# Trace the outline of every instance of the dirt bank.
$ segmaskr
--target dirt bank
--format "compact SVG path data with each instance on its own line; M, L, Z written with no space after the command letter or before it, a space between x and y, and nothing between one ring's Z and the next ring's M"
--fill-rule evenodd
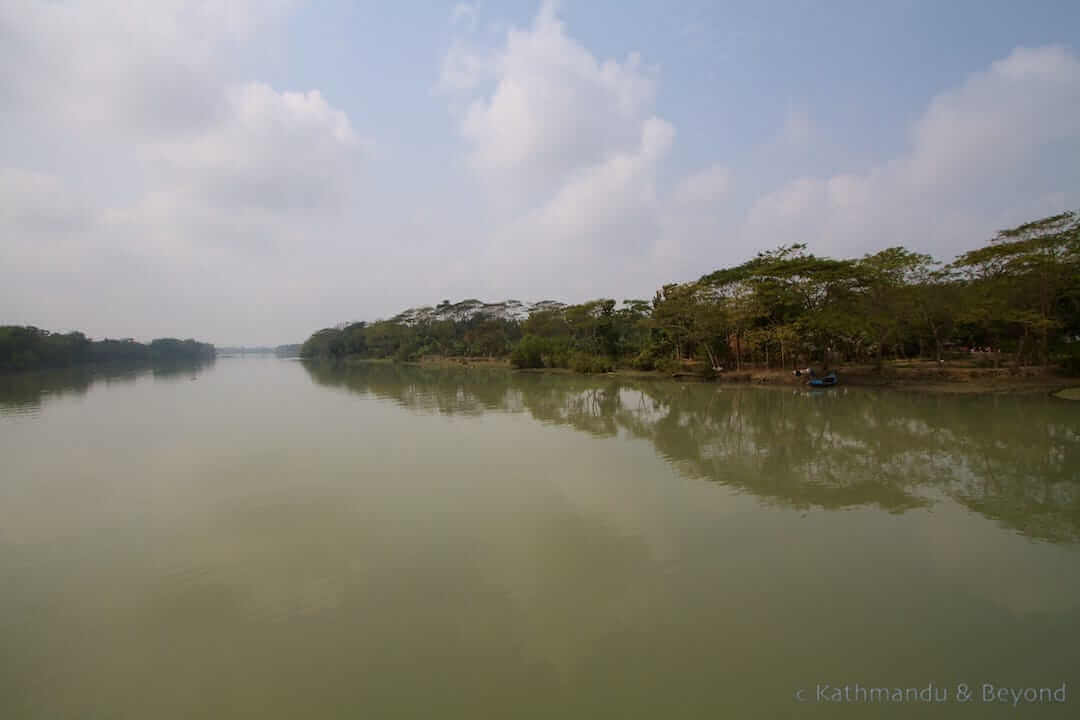
M1061 376L1041 368L1008 368L992 369L952 367L927 363L922 365L886 366L880 369L873 366L837 366L835 370L842 386L873 387L927 392L988 394L999 393L1049 393L1077 384L1077 380ZM753 384L780 384L796 386L806 384L806 376L795 377L790 371L768 370L751 370L739 372L721 373L717 379L722 382L737 382Z
M980 394L1011 393L1053 393L1064 390L1067 398L1073 393L1080 394L1079 380L1058 375L1053 369L1031 367L1019 368L982 368L946 364L942 366L932 362L911 361L888 364L881 368L871 365L839 365L834 368L842 386L871 387L941 393ZM670 379L753 385L805 386L807 376L794 376L791 370L767 369L748 369L720 372L712 380L705 380L703 363L686 362L678 372L643 371L631 369L622 369L599 375L644 379ZM501 358L473 357L426 357L414 364L432 367L512 368L509 360ZM523 373L579 374L571 370L560 368L516 370ZM814 368L820 375L822 369Z

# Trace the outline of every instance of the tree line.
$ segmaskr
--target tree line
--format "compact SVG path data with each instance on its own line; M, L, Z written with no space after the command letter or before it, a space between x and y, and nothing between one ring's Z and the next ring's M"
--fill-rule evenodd
M411 311L388 320L347 324L315 332L300 349L304 357L339 358L349 356L411 360L427 355L509 357L516 367L563 367L591 373L622 367L669 370L694 359L709 373L741 368L793 368L802 364L883 363L889 359L944 359L962 347L994 348L986 362L996 364L1004 357L1014 364L1061 365L1080 373L1080 215L1068 211L996 233L984 246L961 254L947 265L898 245L856 259L836 259L809 254L806 244L795 244L760 253L738 266L716 270L692 282L665 284L652 299L598 299L579 304L541 303L523 319L482 313L461 316Z
M0 326L0 372L72 367L89 364L142 364L180 362L199 362L215 359L215 347L211 344L199 342L192 339L158 338L146 344L129 339L108 339L93 341L81 332L56 333L31 326Z

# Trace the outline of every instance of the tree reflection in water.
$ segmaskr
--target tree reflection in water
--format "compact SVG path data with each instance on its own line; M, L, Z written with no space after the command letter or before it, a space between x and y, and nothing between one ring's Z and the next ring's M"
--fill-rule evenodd
M836 510L870 505L895 514L929 506L945 497L1027 536L1053 542L1080 542L1080 418L1067 403L1040 396L955 396L864 390L814 391L736 387L621 378L519 373L491 369L435 368L377 362L346 368L311 363L304 365L316 383L382 399L419 412L475 416L490 412L528 413L541 422L568 426L599 437L625 435L648 440L684 476L717 482L786 508Z
M95 366L85 365L70 368L0 374L0 412L7 414L34 414L39 412L50 397L83 396L96 384L131 384L141 377L151 376L157 381L189 379L202 369L213 364L214 360L194 361L173 360L144 366L139 366L120 363Z

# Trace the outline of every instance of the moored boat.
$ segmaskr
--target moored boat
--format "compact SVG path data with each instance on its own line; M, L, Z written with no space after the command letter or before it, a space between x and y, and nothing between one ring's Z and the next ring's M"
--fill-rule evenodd
M831 372L823 377L819 378L814 377L809 380L808 384L813 387L829 387L834 386L839 382L835 372Z

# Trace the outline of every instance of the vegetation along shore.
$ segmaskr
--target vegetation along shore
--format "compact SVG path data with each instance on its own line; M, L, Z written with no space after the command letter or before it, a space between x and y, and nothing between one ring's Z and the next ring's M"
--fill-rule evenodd
M808 366L822 372L839 367L847 383L882 385L918 384L931 389L964 385L973 390L1028 389L1068 385L1060 376L1080 376L1080 215L1069 211L999 232L983 246L962 254L948 264L898 246L853 260L814 256L801 243L764 252L738 266L716 270L692 282L665 284L652 299L598 299L579 304L466 301L409 309L389 319L342 324L315 332L301 347L301 356L333 361L379 359L470 364L501 362L520 369L561 369L585 373L638 372L749 382L802 382L791 372Z

